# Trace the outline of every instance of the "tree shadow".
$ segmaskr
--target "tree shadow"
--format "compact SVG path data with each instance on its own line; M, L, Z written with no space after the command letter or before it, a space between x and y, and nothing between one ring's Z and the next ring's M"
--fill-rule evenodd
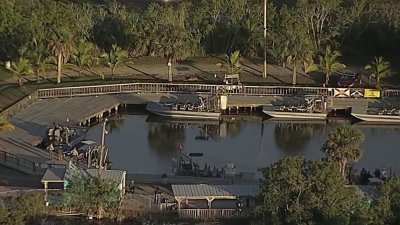
M164 79L161 79L157 77L154 75L152 75L136 68L131 65L125 65L129 68L146 76L151 77L149 78L157 81L164 81Z

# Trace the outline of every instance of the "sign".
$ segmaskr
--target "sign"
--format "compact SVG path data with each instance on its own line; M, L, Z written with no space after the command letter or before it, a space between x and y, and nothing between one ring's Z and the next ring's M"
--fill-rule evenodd
M342 98L346 98L350 97L350 88L335 88L334 91L334 97Z
M376 89L365 89L364 92L364 97L369 98L380 98L381 96L380 90Z
M351 89L351 97L356 98L360 98L364 97L364 91L361 89L355 89L357 90Z

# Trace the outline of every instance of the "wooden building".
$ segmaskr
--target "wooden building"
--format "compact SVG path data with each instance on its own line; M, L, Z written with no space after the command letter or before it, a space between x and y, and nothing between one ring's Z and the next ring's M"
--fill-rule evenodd
M255 202L254 200L258 191L258 185L218 185L198 184L196 185L172 185L173 194L178 204L178 213L181 218L188 218L204 220L209 220L221 218L246 217L255 207Z

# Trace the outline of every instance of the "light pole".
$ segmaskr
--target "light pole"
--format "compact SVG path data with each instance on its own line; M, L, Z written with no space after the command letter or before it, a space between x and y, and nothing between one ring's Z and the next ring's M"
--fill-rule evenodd
M267 52L266 48L267 34L267 0L264 0L264 67L263 78L267 78Z
M171 82L172 82L172 66L171 57L169 57L169 60L167 66L168 64L168 81Z

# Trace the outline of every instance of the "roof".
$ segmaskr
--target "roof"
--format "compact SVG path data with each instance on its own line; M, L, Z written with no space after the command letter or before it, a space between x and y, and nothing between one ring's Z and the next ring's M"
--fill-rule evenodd
M49 182L63 182L64 180L65 175L66 171L66 168L50 168L48 169L47 169L41 181L44 182L44 181Z
M87 174L91 177L95 177L99 176L99 170L100 172L100 178L110 180L119 183L121 183L124 176L125 176L126 172L122 170L106 170L90 169L86 169Z
M226 197L247 196L256 196L258 192L258 185L216 185L200 184L198 185L172 185L172 189L175 197Z

